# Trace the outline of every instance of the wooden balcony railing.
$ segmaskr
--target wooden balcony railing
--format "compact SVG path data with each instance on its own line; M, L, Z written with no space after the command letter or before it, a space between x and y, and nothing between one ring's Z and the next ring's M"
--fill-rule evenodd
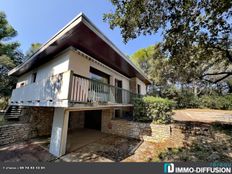
M105 104L132 104L132 99L139 96L127 90L93 80L73 73L70 69L69 71L48 77L38 81L19 88L14 89L12 93L11 100L12 105L38 106L47 106L64 107L68 107L70 102L72 104L79 103L93 103L95 102Z
M71 78L71 87L70 102L73 103L86 103L90 102L107 103L131 104L132 104L132 100L133 98L139 96L127 90L120 88L107 84L91 79L75 74L73 74Z

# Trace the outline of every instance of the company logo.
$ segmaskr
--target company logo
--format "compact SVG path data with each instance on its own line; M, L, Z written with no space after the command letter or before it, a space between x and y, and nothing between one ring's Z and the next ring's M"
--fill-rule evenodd
M174 164L172 163L164 163L164 173L173 173L174 171Z

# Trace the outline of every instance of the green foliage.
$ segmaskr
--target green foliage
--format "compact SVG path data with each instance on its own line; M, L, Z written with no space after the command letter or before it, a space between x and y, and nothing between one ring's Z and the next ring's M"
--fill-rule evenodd
M152 121L155 123L162 124L166 124L171 122L171 116L172 112L173 102L167 99L165 99L157 97L150 96L146 96L146 97L134 99L134 117L135 121Z
M140 49L135 52L134 54L130 56L131 61L138 67L143 70L146 74L148 74L148 70L150 67L150 62L153 57L154 53L154 48L155 50L154 46L148 46L150 47Z
M39 43L32 43L31 46L26 53L25 58L26 56L26 59L30 58L41 46L43 44Z
M2 110L6 109L8 102L8 100L4 98L0 99L0 110Z
M232 75L232 43L231 33L232 29L231 20L231 11L232 5L231 1L221 0L212 0L208 1L202 0L169 1L161 0L132 0L128 1L120 0L110 0L114 7L114 11L104 15L104 20L108 22L111 28L119 27L125 42L138 37L140 35L150 35L162 30L163 40L161 47L162 52L165 58L161 59L154 56L152 68L149 74L156 85L163 85L163 79L173 79L174 82L177 78L179 82L188 84L196 80L205 80L217 83Z
M198 97L195 96L191 93L183 93L179 95L176 101L176 108L180 109L185 108L205 108L214 109L231 110L232 108L232 94L223 96L215 95L205 95Z
M19 50L18 52L19 43L15 42L9 42L9 40L16 36L17 32L14 29L8 22L6 18L6 15L2 12L0 12L0 99L9 97L13 88L15 87L16 82L16 78L14 77L9 77L7 74L9 70L10 70L22 62L23 56L23 55Z
M189 93L185 92L186 93L180 93L176 99L176 107L179 108L198 108L199 106L199 102L198 97L194 96L194 94L193 93Z
M200 97L199 100L200 107L203 108L219 109L228 110L232 109L232 95L222 96L215 95L211 96L203 95L205 96Z
M177 98L178 98L180 94L180 90L179 90L173 85L169 86L167 86L162 88L161 91L161 97L166 98L173 100L177 100Z
M163 29L163 33L165 41L164 46L168 50L171 55L175 54L184 55L183 50L190 48L194 45L198 45L207 48L214 48L225 53L225 57L232 61L231 53L228 44L231 44L231 24L230 20L231 16L231 7L232 5L230 1L213 0L209 1L201 0L197 1L193 0L180 1L172 2L174 1L156 0L132 0L128 1L120 0L111 0L111 2L116 9L112 12L104 15L104 20L109 22L111 28L119 27L121 28L121 32L125 42L135 38L142 34L146 35L156 33L159 29Z

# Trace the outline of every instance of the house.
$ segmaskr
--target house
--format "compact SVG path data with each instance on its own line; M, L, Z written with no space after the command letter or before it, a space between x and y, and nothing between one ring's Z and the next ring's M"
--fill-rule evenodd
M106 121L116 117L120 117L124 114L129 112L133 106L132 101L133 97L146 94L146 86L151 83L147 78L111 41L82 13L81 13L50 39L33 55L23 63L9 72L10 75L19 77L16 89L13 90L9 105L16 106L21 106L29 108L34 108L38 107L42 110L48 108L54 108L52 123L50 147L49 151L56 156L60 156L66 153L66 141L69 128L74 122L70 119L78 116L82 117L82 124L78 127L84 127L91 128L103 131L103 127L107 125ZM79 118L78 124L81 122Z

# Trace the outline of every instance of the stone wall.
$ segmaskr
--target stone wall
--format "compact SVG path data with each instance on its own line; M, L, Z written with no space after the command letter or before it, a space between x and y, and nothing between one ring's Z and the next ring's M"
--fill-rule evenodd
M107 133L118 135L126 137L134 138L139 139L141 139L143 135L150 135L151 133L150 125L145 123L141 123L124 120L121 119L109 120L107 124L106 120L105 118L104 126L102 128L102 132Z
M22 116L20 117L20 121L16 122L10 122L10 121L6 124L2 126L0 126L0 145L4 145L10 143L27 140L31 138L33 138L41 136L49 136L51 133L54 110L53 108L45 107L26 107L22 112Z
M69 129L72 130L79 128L84 128L84 125L85 115L84 111L78 111L74 112L70 112L69 121Z
M117 119L113 120L109 120L108 124L105 122L102 132L107 133L118 135L126 137L138 139L143 140L156 142L160 142L164 141L169 138L173 132L172 127L172 125L157 125L150 123L144 123L129 121L120 119Z
M111 120L109 116L107 118L107 114L102 118L104 119L104 123L102 127L102 132L107 133L118 135L126 137L138 139L146 141L155 142L157 143L166 141L168 139L182 139L188 136L193 135L203 135L208 136L212 134L212 125L204 123L194 122L176 122L172 124L166 124L168 125L161 124L143 123L130 121L119 119L115 119Z
M21 121L19 122L24 123L29 123L31 128L31 131L38 136L47 136L51 134L54 111L54 108L46 107L28 107L23 110L23 115L20 119Z
M29 138L33 138L33 134L31 134L30 125L28 124L24 124L18 123L20 124L12 124L1 126L0 127L0 145L4 145L18 141L28 140Z

